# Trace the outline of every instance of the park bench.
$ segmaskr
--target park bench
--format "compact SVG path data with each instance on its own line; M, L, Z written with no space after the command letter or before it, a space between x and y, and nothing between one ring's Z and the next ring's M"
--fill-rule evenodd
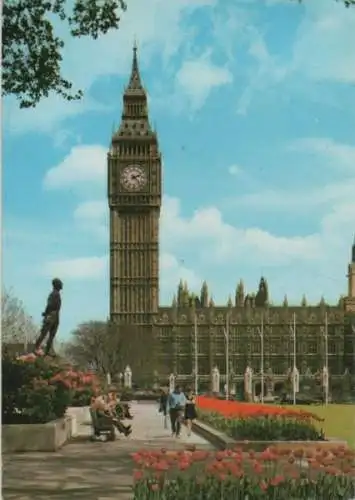
M90 409L90 414L94 433L93 434L93 439L102 435L108 436L108 440L113 441L115 440L115 429L111 417L102 414L91 408Z

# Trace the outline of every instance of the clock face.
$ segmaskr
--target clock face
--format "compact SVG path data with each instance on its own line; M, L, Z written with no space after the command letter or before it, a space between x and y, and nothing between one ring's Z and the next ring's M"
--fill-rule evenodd
M137 191L141 189L146 184L147 180L145 170L141 166L137 165L132 165L127 167L122 171L121 178L121 183L124 188L130 191Z

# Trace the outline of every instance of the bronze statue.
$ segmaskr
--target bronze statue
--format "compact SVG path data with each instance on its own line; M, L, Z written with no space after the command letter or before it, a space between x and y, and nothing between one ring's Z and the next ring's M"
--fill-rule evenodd
M47 305L45 310L42 314L43 318L43 322L40 334L35 344L35 352L39 349L46 336L48 335L45 351L45 355L48 355L51 351L53 342L58 329L59 323L59 314L61 306L61 297L60 292L63 288L63 284L61 280L55 277L52 281L53 290L49 295L47 301Z

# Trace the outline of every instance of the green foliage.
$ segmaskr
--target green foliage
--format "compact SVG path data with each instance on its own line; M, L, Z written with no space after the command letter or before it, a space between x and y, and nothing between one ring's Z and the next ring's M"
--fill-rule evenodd
M72 396L71 402L70 405L74 407L80 407L89 406L91 402L91 399L95 394L94 388L90 387L82 387L84 388L79 388L75 390Z
M125 0L74 0L72 10L68 11L68 3L63 0L8 0L3 3L2 36L2 95L15 95L20 103L20 107L35 107L41 99L48 96L50 92L54 92L69 100L80 99L83 95L81 91L72 92L72 83L63 77L61 72L62 56L64 41L55 33L55 27L59 20L66 23L73 37L89 36L95 39L113 29L118 29L120 19L118 15L119 10L126 10Z
M69 384L59 376L62 370L56 363L50 363L43 358L30 355L15 359L5 355L2 359L2 424L45 423L63 417L71 400L71 392Z
M325 439L323 432L320 432L312 422L308 419L293 418L290 416L259 416L244 418L227 418L218 414L207 412L199 411L199 419L231 437L237 441L247 440L254 441L303 441L307 440L316 441L320 441Z

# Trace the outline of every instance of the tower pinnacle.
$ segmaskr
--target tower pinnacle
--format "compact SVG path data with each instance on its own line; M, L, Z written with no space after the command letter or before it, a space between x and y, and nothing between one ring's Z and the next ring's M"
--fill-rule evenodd
M137 52L138 50L136 41L134 41L133 47L133 51L132 66L131 73L128 85L126 89L125 94L129 94L131 93L135 94L140 93L144 93L144 89L141 81L139 69Z
M354 238L352 248L352 263L354 263L355 265L355 235L354 233Z

